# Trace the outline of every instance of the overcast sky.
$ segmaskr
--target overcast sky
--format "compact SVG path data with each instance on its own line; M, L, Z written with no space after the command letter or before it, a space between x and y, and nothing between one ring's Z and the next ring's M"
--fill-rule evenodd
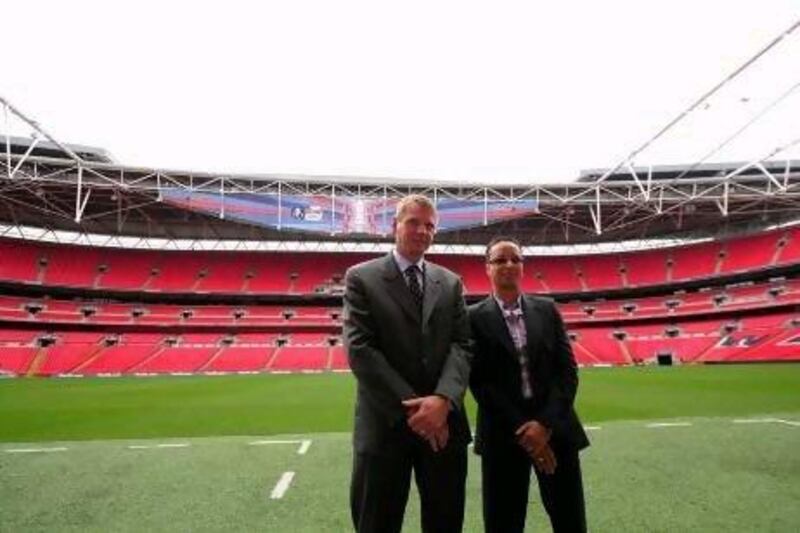
M153 167L228 172L337 174L476 181L557 182L576 179L581 169L612 166L800 18L798 0L724 1L595 1L527 2L294 0L281 2L215 2L207 7L196 1L71 2L4 2L1 9L4 49L0 93L62 141L106 147L119 162ZM800 81L800 29L635 161L639 164L694 163ZM800 137L800 92L798 88L710 161L751 160ZM785 154L800 159L797 147Z

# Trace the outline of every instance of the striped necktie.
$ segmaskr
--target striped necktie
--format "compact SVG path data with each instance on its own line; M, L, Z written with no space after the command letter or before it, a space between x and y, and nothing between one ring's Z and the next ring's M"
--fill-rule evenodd
M421 310L423 302L423 291L419 281L418 273L420 270L417 265L412 265L405 269L405 274L408 287L417 305Z

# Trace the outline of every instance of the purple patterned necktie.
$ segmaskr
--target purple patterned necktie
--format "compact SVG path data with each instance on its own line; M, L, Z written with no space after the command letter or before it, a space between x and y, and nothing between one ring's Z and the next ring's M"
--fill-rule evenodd
M526 353L527 338L523 345L523 342L517 328L524 328L524 317L521 308L515 304L511 306L504 305L502 309L503 315L509 326L510 333L516 350L521 372L521 391L524 398L529 399L533 396L530 376L529 374Z

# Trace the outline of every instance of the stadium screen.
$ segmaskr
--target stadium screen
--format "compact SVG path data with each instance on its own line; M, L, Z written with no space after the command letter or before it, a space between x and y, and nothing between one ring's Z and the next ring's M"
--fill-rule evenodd
M328 195L256 195L247 193L219 194L181 190L164 190L162 194L164 202L192 211L217 216L224 214L224 218L276 229L343 235L387 235L391 233L392 220L397 200L393 198L373 198L339 197ZM439 214L439 232L444 232L465 229L531 215L538 212L538 201L530 199L501 200L495 199L483 199L467 200L447 198L439 198L436 203Z

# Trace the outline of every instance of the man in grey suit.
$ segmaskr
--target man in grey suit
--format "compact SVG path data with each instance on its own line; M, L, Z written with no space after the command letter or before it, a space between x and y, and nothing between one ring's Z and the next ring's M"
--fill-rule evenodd
M359 532L397 532L401 530L413 470L420 496L422 531L449 533L461 531L463 523L467 459L466 448L471 438L462 400L469 381L471 339L461 280L457 275L422 258L433 240L437 219L436 208L426 196L410 195L398 202L394 223L395 248L388 255L351 267L345 276L344 317L344 339L350 366L357 380L357 392L353 443L354 453L351 487L351 512L355 530Z

